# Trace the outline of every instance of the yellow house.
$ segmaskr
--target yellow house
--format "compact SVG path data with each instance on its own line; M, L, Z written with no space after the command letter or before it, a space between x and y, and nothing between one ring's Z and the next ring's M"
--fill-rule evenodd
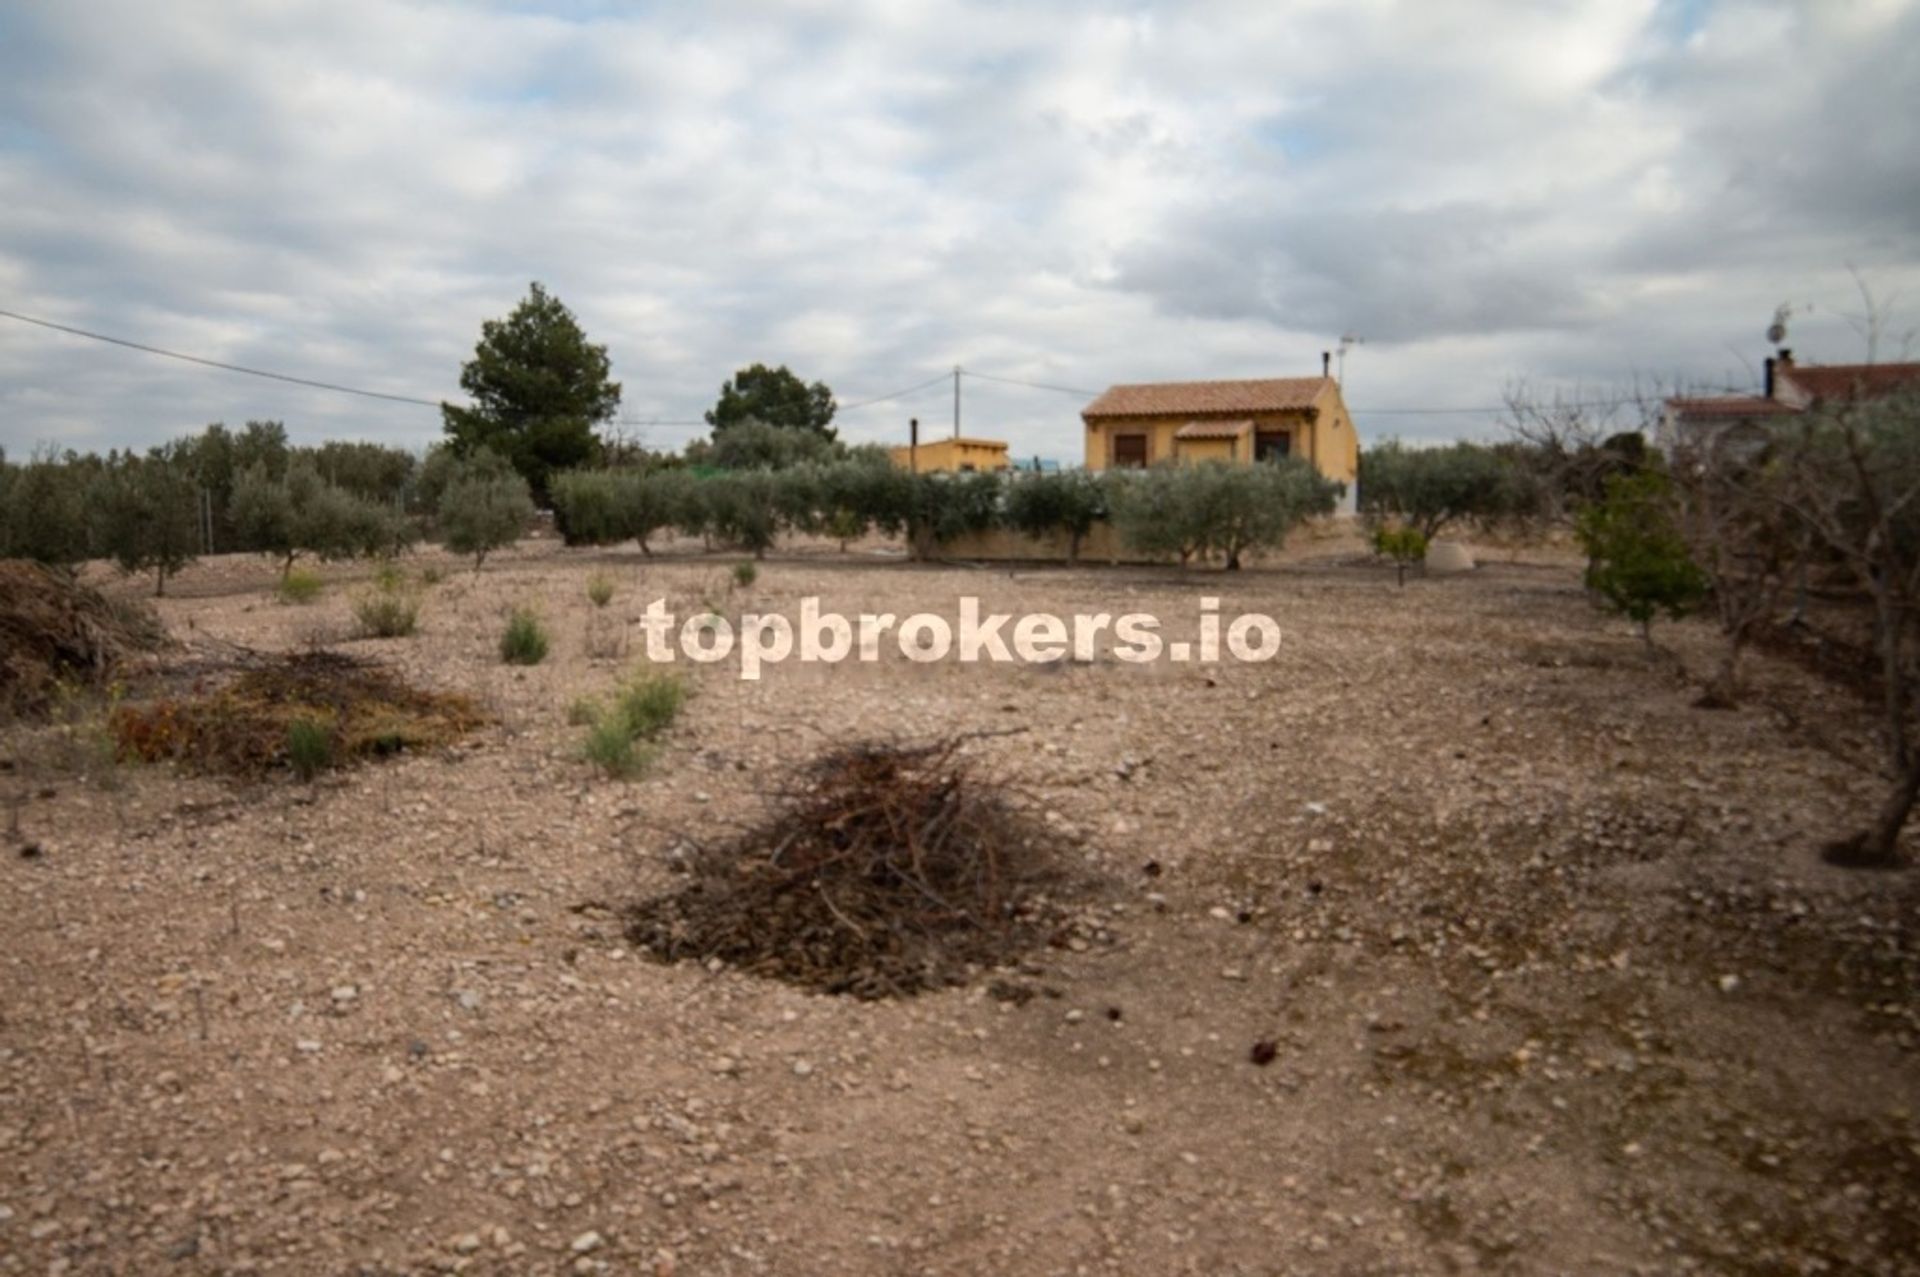
M1290 455L1306 459L1328 478L1347 484L1350 502L1357 478L1358 438L1336 380L1325 374L1315 377L1113 385L1082 411L1086 429L1086 467L1096 471L1114 467L1142 467L1164 462L1194 463L1211 460L1239 463Z
M921 442L917 448L902 446L890 448L890 458L896 467L923 473L948 472L995 471L1010 468L1007 442L956 436Z

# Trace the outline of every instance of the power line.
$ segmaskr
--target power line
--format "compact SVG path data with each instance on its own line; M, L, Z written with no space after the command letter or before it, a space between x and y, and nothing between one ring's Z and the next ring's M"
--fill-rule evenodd
M836 412L850 411L902 398L947 381L952 373L942 373L925 381L901 390L849 404L837 405Z
M439 408L440 401L365 389L243 366L152 346L1 309L0 316L37 326L164 357L232 372L303 386L376 399Z
M443 401L374 390L245 366L154 346L0 308L0 317L108 344L215 369L291 384L378 400L439 408ZM1355 416L1483 415L1508 411L1509 405L1480 406L1353 408ZM1067 395L1092 397L1097 391L983 373L962 368L960 376ZM946 371L922 382L889 393L837 406L837 412L847 412L895 401L946 382L954 374ZM1652 396L1630 395L1603 400L1563 402L1551 406L1576 409L1610 409L1645 401ZM622 426L704 427L709 424L702 419L619 419ZM1727 393L1743 393L1730 387Z
M1100 392L1078 388L1035 382L983 373L964 368L960 371L963 376L1007 384L1083 397L1097 396Z

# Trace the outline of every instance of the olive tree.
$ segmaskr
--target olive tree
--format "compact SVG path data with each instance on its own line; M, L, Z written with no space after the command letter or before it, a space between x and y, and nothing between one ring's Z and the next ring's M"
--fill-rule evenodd
M151 569L155 575L155 596L163 595L168 578L193 562L201 542L200 491L178 448L168 447L153 450L145 460L129 455L105 468L88 487L88 506L96 547L129 575Z
M1068 563L1077 563L1083 539L1108 512L1107 491L1097 477L1083 470L1014 476L1007 486L1004 513L1007 526L1036 539L1060 532L1068 539Z
M1361 452L1358 503L1361 516L1376 524L1391 521L1413 528L1430 541L1449 525L1466 521L1489 522L1524 512L1525 487L1512 465L1497 450L1469 441L1434 447L1411 447L1398 440L1389 440Z
M472 556L476 575L488 554L518 540L534 510L528 482L506 459L483 448L456 462L438 503L437 522L445 547L452 553Z

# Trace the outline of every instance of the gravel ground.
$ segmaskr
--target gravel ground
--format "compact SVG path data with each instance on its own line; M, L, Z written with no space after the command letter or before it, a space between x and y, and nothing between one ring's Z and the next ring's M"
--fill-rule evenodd
M245 783L128 766L81 776L17 733L8 747L30 855L0 861L6 973L0 1005L0 1273L1759 1273L1920 1271L1920 893L1914 874L1858 875L1820 864L1818 844L1861 819L1877 796L1866 707L1787 664L1757 659L1744 709L1692 707L1716 640L1704 622L1663 627L1659 653L1587 604L1574 564L1540 552L1405 586L1333 537L1255 572L917 567L880 552L776 555L746 591L728 587L731 559L569 551L538 541L433 587L414 639L350 641L348 572L312 607L277 605L259 560L218 560L186 572L160 610L190 659L322 643L391 661L419 685L473 694L498 721L461 747L297 782ZM724 970L651 964L625 944L610 909L675 884L674 848L753 821L782 767L851 737L1010 730L968 748L1035 798L1097 880L1073 941L967 988L879 1004L818 996ZM913 665L776 666L749 684L721 665L690 670L696 694L646 775L621 783L591 773L565 711L636 663L640 609L662 595L682 611L787 609L816 593L830 609L955 614L962 594L993 611L1150 611L1191 637L1203 594L1280 620L1284 650L1270 665ZM533 602L557 634L552 657L522 670L494 654L505 609ZM597 617L583 590L598 570L621 592ZM1038 990L1024 1002L991 995L994 978Z

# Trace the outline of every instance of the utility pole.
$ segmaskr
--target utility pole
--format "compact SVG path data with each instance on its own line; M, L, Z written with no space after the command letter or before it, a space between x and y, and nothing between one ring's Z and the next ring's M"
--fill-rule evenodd
M956 440L960 437L961 421L961 384L962 368L957 364L953 369L954 379L953 435Z
M910 473L917 475L917 452L919 436L919 423L917 417L910 418L910 426L909 465Z

